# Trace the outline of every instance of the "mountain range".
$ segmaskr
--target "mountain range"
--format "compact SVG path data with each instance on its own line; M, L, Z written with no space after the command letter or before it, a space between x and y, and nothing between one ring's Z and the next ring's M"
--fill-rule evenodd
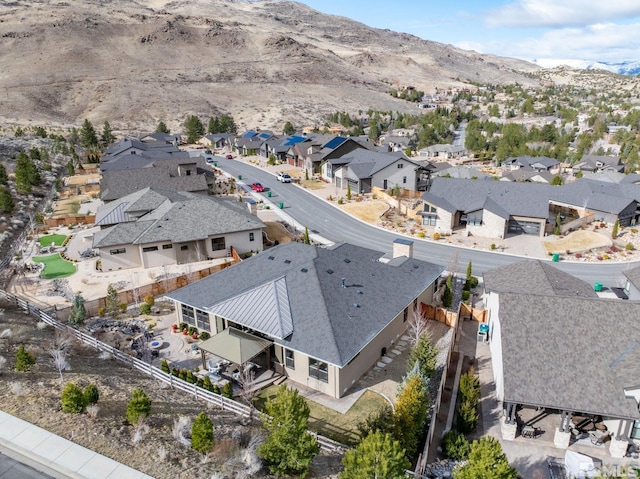
M180 129L187 115L195 114L204 119L224 113L232 114L240 128L270 128L280 130L287 120L298 126L322 126L328 113L342 110L352 113L369 110L417 112L416 104L393 98L388 92L408 87L430 93L443 89L481 84L518 83L532 86L553 80L553 75L526 61L471 52L402 33L370 27L346 18L323 14L300 3L289 1L201 0L18 0L0 3L0 123L7 125L50 125L64 127L81 124L86 117L98 125L107 119L116 131L142 131L152 129L161 119L174 131Z

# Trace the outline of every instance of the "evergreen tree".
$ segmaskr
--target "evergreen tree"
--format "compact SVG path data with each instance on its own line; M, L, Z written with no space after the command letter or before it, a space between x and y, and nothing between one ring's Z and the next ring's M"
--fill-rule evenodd
M0 165L0 185L8 185L8 176L7 171L5 167L1 162Z
M203 454L209 452L212 448L214 444L214 428L211 419L202 411L196 418L192 426L191 433L191 447L197 451L203 453Z
M115 136L113 135L112 130L108 121L105 120L103 127L101 138L101 143L103 147L107 147L108 146L115 140Z
M408 458L412 458L415 454L425 425L428 410L429 400L428 390L422 377L418 374L413 374L407 380L396 401L395 411L393 419L394 429L394 435L404 449Z
M87 404L86 398L81 388L72 383L67 383L64 388L61 395L61 403L62 411L66 413L81 413L85 411Z
M94 404L98 402L99 398L99 390L95 384L90 384L85 387L83 394L87 405L88 404Z
M83 297L78 292L73 299L71 312L69 318L69 322L74 325L83 325L86 318L86 314L85 301Z
M187 143L192 144L197 142L204 134L204 127L200 119L195 115L190 115L185 121L184 126L185 132L187 139Z
M304 244L310 244L310 240L308 227L305 227L304 236Z
M162 121L160 121L156 127L155 132L157 133L161 133L170 134L170 130L167 128L166 124Z
M31 367L36 362L35 357L28 352L22 343L18 348L16 352L16 357L15 370L23 372L28 371Z
M275 398L268 400L265 406L265 411L268 416L263 422L263 426L269 433L267 438L258 450L259 456L267 462L271 473L276 475L297 474L303 477L307 474L311 460L319 452L319 447L315 439L307 430L310 411L306 402L295 389L289 389L284 385L280 385Z
M474 441L471 445L468 461L465 464L454 469L453 476L454 479L515 479L519 476L517 470L511 467L506 456L503 451L499 442L494 438L490 436L485 436L478 440Z
M120 309L120 304L117 291L113 285L109 283L107 290L106 302L105 307L105 312L108 314L112 314L118 312Z
M617 218L613 226L612 233L612 237L613 239L617 238L619 231L619 221Z
M237 127L234 120L231 116L227 114L223 114L220 119L220 132L225 133L233 134L237 134Z
M27 194L31 193L32 186L36 186L40 184L41 179L36 165L27 155L21 152L18 156L14 171L17 191L22 194Z
M293 125L290 121L287 121L284 126L283 130L283 134L286 135L292 135L295 133L295 129Z
M142 389L138 388L133 391L132 396L127 406L126 413L127 421L132 425L137 425L141 419L145 418L150 414L152 401L151 400Z
M0 212L5 213L11 213L15 206L12 196L8 189L3 186L0 190Z
M218 117L210 117L208 124L207 132L210 134L220 133L220 121Z
M405 472L412 465L405 457L405 452L398 441L393 439L391 435L376 431L368 435L359 443L357 447L346 452L342 462L344 467L343 471L339 475L339 479L381 478L390 479L402 479L406 477Z
M87 149L93 149L99 145L98 138L95 129L92 124L88 119L85 119L79 133L80 137L80 142L83 147Z
M411 350L407 364L407 369L409 370L413 369L414 365L418 362L420 374L423 378L432 378L435 372L437 361L438 349L431 344L431 339L429 333L423 333L420 337L415 347Z

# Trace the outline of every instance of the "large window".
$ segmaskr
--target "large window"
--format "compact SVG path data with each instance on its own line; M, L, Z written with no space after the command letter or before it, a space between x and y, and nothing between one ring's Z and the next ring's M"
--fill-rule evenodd
M311 358L309 358L309 377L317 379L323 382L328 383L328 365L326 362L322 362Z
M194 309L188 305L182 304L181 307L183 321L189 324L190 325L195 326Z
M254 233L252 232L250 233L249 234L249 241L252 241L250 242L254 241Z
M210 322L210 318L208 313L201 310L196 310L196 325L200 330L204 330L210 332L211 330Z
M220 237L218 238L213 238L211 239L211 243L212 251L216 251L225 250L226 248L225 243L225 239L224 237Z
M285 349L285 366L290 369L295 369L295 367L294 352L291 350Z
M143 252L149 252L158 251L158 246L154 246L150 247L143 247Z
M124 248L120 248L111 250L110 249L110 253L111 255L124 254L126 253L126 249Z
M483 210L477 210L467 214L466 218L467 222L467 225L473 225L478 226L482 225Z

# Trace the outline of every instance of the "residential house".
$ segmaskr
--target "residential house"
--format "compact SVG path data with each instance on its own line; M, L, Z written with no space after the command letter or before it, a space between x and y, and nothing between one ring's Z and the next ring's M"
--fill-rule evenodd
M234 136L229 133L216 133L214 134L208 134L201 138L198 143L204 146L220 150L220 149L231 148L233 141Z
M202 196L186 192L163 192L150 188L144 188L100 207L96 215L96 225L103 227L93 237L93 247L99 251L103 271L107 271L139 267L147 268L173 264L182 264L230 256L229 250L232 246L239 254L262 251L262 230L265 225L242 204L234 200Z
M242 335L242 342L235 348L250 347L268 358L263 363L295 382L334 398L341 398L404 334L410 309L432 301L435 283L444 267L412 259L412 241L401 239L394 242L393 255L386 257L379 252L348 244L341 244L326 248L292 242L279 245L242 262L171 293L166 296L175 302L178 319L214 335L203 347L221 357L230 359L228 337Z
M634 267L636 268L629 269L622 272L626 279L625 285L623 291L627 296L631 300L640 300L640 267Z
M540 171L529 167L522 167L505 173L500 177L500 181L528 182L550 184L554 177L557 176L545 170Z
M635 225L640 217L640 186L632 183L616 184L581 179L569 184L558 186L534 183L484 181L434 177L428 191L422 195L424 206L422 214L424 224L436 227L437 231L449 233L456 229L464 228L469 234L492 238L504 238L506 234L525 234L541 236L552 231L558 217L561 221L561 232L566 232L594 220L612 224L618 221L621 226Z
M461 178L468 179L483 179L490 178L492 176L475 167L463 165L450 165L445 162L434 162L433 165L435 169L432 174L433 177Z
M397 152L405 152L408 148L412 150L416 148L417 142L415 136L401 136L389 135L380 140L380 151Z
M560 162L556 159L543 156L539 157L523 156L518 157L511 157L504 161L501 166L504 172L515 171L524 168L540 172L546 171L552 174L556 174L560 173Z
M572 168L574 175L579 171L584 172L611 171L624 172L624 165L618 156L607 156L585 155L581 159L572 166Z
M496 394L504 412L500 418L503 440L513 440L519 434L523 416L535 417L552 416L556 422L555 430L548 431L556 447L566 449L579 432L577 422L588 418L603 424L610 435L608 446L610 456L620 458L626 454L629 444L640 439L640 371L636 366L640 358L640 329L637 324L640 302L599 299L590 285L561 271L547 262L520 262L484 273L485 303L489 312L488 332Z
M126 154L134 154L149 153L153 151L162 151L172 153L178 152L179 151L176 145L162 141L155 140L151 141L143 141L133 138L126 138L110 145L105 150L103 153L103 157L111 157L120 156Z
M293 135L279 138L278 137L274 137L264 142L260 150L260 155L266 158L271 158L272 154L277 161L288 162L289 154L292 146L306 141L308 137L301 135Z
M466 156L466 148L463 146L459 146L448 144L436 144L423 148L418 151L418 156L431 159L446 160Z
M157 132L153 132L155 133L146 134L140 137L140 141L144 143L153 143L157 142L172 145L177 147L182 142L180 134L172 134Z
M341 157L357 149L369 149L369 145L363 141L359 141L354 138L348 137L335 136L321 146L321 148L316 155L313 154L308 157L308 161L305 161L305 169L315 172L320 172L322 177L326 180L333 181L333 171L329 160Z

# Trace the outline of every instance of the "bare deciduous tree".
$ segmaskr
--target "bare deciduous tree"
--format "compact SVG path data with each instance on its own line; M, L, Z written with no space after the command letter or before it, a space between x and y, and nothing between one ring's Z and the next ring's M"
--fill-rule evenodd
M422 335L428 332L429 328L428 319L424 315L419 305L417 305L409 310L408 325L407 332L409 336L409 341L414 348Z
M248 367L248 363L244 363L241 367L241 373L238 381L241 388L240 392L240 396L245 403L249 406L250 410L249 421L252 421L254 409L253 401L258 389L255 386L255 373L252 367Z
M63 382L63 376L62 371L70 369L70 365L67 359L67 355L65 349L51 349L50 353L52 357L53 367L58 371L60 375L61 383Z

